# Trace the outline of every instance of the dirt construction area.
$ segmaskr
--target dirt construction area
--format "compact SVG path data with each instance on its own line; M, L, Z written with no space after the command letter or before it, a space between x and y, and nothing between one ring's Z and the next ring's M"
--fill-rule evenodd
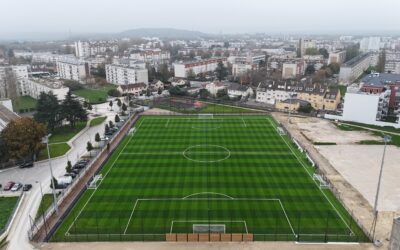
M358 142L367 140L380 141L381 138L367 131L347 131L339 129L332 121L318 118L293 116L289 124L287 114L276 113L272 115L286 127L292 136L303 145L305 149L317 163L320 171L329 181L333 191L347 209L359 223L366 233L370 234L373 221L373 207L384 145L362 145ZM400 158L400 148L395 146L387 146L383 175L378 207L379 213L376 230L376 239L380 240L387 246L394 218L400 215L400 170L399 166ZM314 145L323 143L335 145Z

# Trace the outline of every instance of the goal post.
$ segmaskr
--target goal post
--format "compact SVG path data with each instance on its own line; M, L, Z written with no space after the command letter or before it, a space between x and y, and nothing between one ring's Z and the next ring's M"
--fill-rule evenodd
M201 119L213 119L213 114L206 113L204 114L198 114L198 118Z

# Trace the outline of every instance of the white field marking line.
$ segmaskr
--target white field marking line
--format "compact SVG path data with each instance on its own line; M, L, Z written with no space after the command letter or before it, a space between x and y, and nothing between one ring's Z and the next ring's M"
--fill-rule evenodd
M110 171L114 166L117 161L121 155L121 154L125 149L126 147L130 142L134 136L135 135L132 135L122 149L118 155L115 159L111 166L107 171L101 180L98 186L97 187L90 196L82 208L79 212L77 216L76 216L71 224L68 229L66 233L67 234L75 223L78 218L87 205L94 195L95 193L103 182L103 181L106 177ZM137 128L136 131L139 129L145 119L143 119Z
M287 219L289 225L294 235L296 236L296 235L293 230L293 228L289 220L281 202L280 199L274 198L235 198L227 195L221 194L223 195L227 197L228 198L188 198L188 196L187 196L180 198L144 198L136 199L134 206L131 213L130 218L125 228L124 235L129 235L131 234L126 234L127 228L128 228L132 218L137 205L140 201L172 201L193 200L200 201L205 200L203 201L210 200L225 200L236 201L234 200L243 201L278 201ZM200 193L194 193L196 194L191 194L193 195L202 194ZM246 225L246 232L247 230L247 223ZM205 192L203 193L207 193L209 192ZM215 194L219 194L221 193L217 193Z
M292 153L284 152L279 152L259 151L231 151L232 156L233 155L235 154L244 155L292 155ZM141 152L143 153L137 152L131 152L129 153L123 153L120 155L172 155L182 155L182 152ZM213 154L215 153L211 151L209 152L202 151L204 152L197 152L192 154Z
M166 127L168 127L168 125L170 121L170 120L169 118L165 126Z
M247 125L244 119L243 118L242 116L241 120L243 121L244 127L247 127Z
M132 219L133 215L134 212L136 207L139 200L136 200L136 201L133 208L127 224L124 231L124 234L126 234L126 232L130 223L131 219Z
M283 137L283 136L278 133L287 146L291 151L296 158L297 160L302 166L306 172L317 186L320 191L328 202L336 212L338 216L339 216L347 228L348 228L352 235L354 233L349 226L342 216L324 192L319 188L319 184L314 180L312 176L309 172L304 164L295 153L292 148L288 143ZM268 120L267 117L266 119Z
M194 193L186 196L182 198L181 199L183 200L193 196L206 194L210 194L223 196L229 199L233 199L231 200L236 199L228 195L222 193L212 192L200 192L198 193Z
M174 223L185 223L190 222L188 223L203 222L214 222L233 223L242 223L244 224L246 233L248 234L248 231L247 224L245 220L236 220L232 221L224 220L172 220L170 230L170 234L172 234L173 228Z
M280 199L279 198L279 203L283 211L288 223L289 223L289 225L294 236L297 237L297 236L288 217L283 205Z

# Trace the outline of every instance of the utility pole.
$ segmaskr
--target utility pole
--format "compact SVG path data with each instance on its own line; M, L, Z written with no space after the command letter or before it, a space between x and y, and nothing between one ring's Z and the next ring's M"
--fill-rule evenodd
M384 134L384 139L383 137L384 143L384 148L381 162L377 188L375 197L374 206L374 218L372 226L372 239L374 243L375 241L375 236L376 226L378 218L378 202L381 184L381 180L383 171L384 161L386 151L387 143L391 141L391 136L387 135Z
M53 204L56 212L58 215L58 209L56 193L55 189L55 185L53 172L51 162L51 160L49 148L49 137L52 135L50 134L43 138L43 142L46 143L47 146L48 160L50 170L51 178L51 182L53 197Z

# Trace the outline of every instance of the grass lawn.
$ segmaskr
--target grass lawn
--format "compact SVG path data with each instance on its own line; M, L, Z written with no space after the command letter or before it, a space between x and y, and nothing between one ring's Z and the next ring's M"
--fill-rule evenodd
M64 155L66 153L69 151L70 147L67 143L59 143L55 144L51 144L49 145L50 157L53 158ZM44 160L48 158L47 152L47 148L45 148L39 152L38 160Z
M96 126L104 122L107 118L106 116L101 116L103 117L98 117L91 120L89 124L90 127Z
M37 100L29 96L21 96L12 100L13 108L15 112L23 113L24 112L34 111L36 109L37 101Z
M85 128L87 123L86 121L81 121L83 122L77 122L75 126L75 127L72 128L68 125L61 127L57 128L53 131L51 137L50 135L49 142L51 143L66 142L70 140L72 138L84 128Z
M51 241L120 241L165 240L165 234L170 233L216 232L221 233L253 233L255 241L274 240L314 242L338 241L345 242L368 241L364 234L329 189L321 188L319 182L313 178L314 169L307 160L305 154L301 153L288 137L277 133L276 123L271 116L253 115L255 116L215 116L211 119L201 119L191 116L142 116L135 125L137 132L126 137L101 170L103 178L97 185L97 189L87 189L58 228Z
M12 212L17 203L19 197L0 197L0 230L6 229L5 228L6 224L12 214Z
M53 194L49 193L45 194L43 196L37 213L35 219L36 220L51 206L53 202Z
M74 91L72 93L78 96L85 98L88 102L92 104L96 104L103 103L107 101L108 94L106 93L111 89L115 89L116 87L115 85L109 84L105 86L100 88L92 89L90 88L86 88Z

